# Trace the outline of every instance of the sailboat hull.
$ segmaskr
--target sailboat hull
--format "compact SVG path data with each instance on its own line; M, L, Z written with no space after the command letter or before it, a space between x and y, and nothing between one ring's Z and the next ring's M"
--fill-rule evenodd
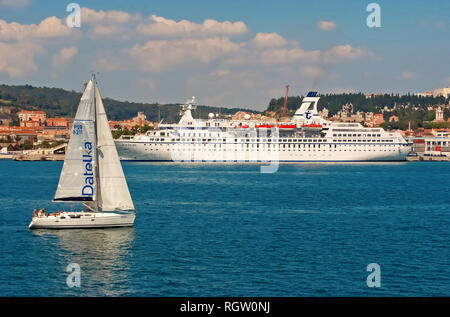
M57 215L34 217L29 225L29 229L69 229L92 228L130 227L133 226L135 218L135 213L129 213L124 214L114 213L104 213L100 212L98 213L76 212L63 212Z

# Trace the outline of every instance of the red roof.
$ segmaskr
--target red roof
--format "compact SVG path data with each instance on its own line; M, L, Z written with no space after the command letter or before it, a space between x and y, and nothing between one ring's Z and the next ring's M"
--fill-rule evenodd
M33 130L21 130L23 129L14 131L14 134L19 135L37 135L37 132Z
M47 118L46 121L59 121L64 122L62 121L67 121L67 118Z
M43 127L27 127L9 126L4 125L0 126L0 132L17 133L17 132L22 133L37 133L38 130L43 130Z
M36 111L32 110L34 111L22 110L17 113L22 113L37 114L45 114L45 112L43 111Z

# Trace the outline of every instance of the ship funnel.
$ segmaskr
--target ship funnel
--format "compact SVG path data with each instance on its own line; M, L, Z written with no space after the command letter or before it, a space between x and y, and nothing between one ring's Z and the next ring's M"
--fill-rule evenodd
M293 121L299 123L310 122L314 119L320 119L319 114L317 108L318 101L320 98L317 92L311 91L303 98L300 108L294 113Z

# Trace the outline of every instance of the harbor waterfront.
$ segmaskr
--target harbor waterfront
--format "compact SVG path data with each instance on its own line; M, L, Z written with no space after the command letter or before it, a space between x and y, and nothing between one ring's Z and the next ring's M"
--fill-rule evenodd
M447 163L434 162L410 163L320 163L282 164L276 173L260 174L260 164L191 164L123 162L123 168L138 214L134 228L75 230L28 230L27 226L33 209L40 207L55 208L50 202L56 187L63 162L19 162L0 159L3 215L0 221L2 235L0 289L0 296L450 296L450 194L450 170ZM366 281L368 276L367 265L377 262L381 271L381 288L368 288ZM81 271L81 286L71 288L65 283L69 274L66 269L70 263L79 264Z

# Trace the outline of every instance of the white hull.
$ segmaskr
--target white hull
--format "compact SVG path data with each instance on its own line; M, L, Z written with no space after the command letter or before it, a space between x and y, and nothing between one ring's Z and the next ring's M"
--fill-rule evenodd
M56 216L45 216L33 217L29 227L31 229L65 229L88 228L98 228L121 227L132 227L135 219L135 214L131 213L123 214L115 213L69 212L64 212Z
M162 161L185 162L297 162L346 162L355 161L405 161L411 147L405 143L396 144L386 143L348 144L324 143L311 145L307 143L290 143L288 147L282 144L271 144L271 150L262 150L253 144L243 144L221 144L220 147L214 144L181 144L174 142L138 142L131 140L116 140L116 144L121 160L130 161Z

